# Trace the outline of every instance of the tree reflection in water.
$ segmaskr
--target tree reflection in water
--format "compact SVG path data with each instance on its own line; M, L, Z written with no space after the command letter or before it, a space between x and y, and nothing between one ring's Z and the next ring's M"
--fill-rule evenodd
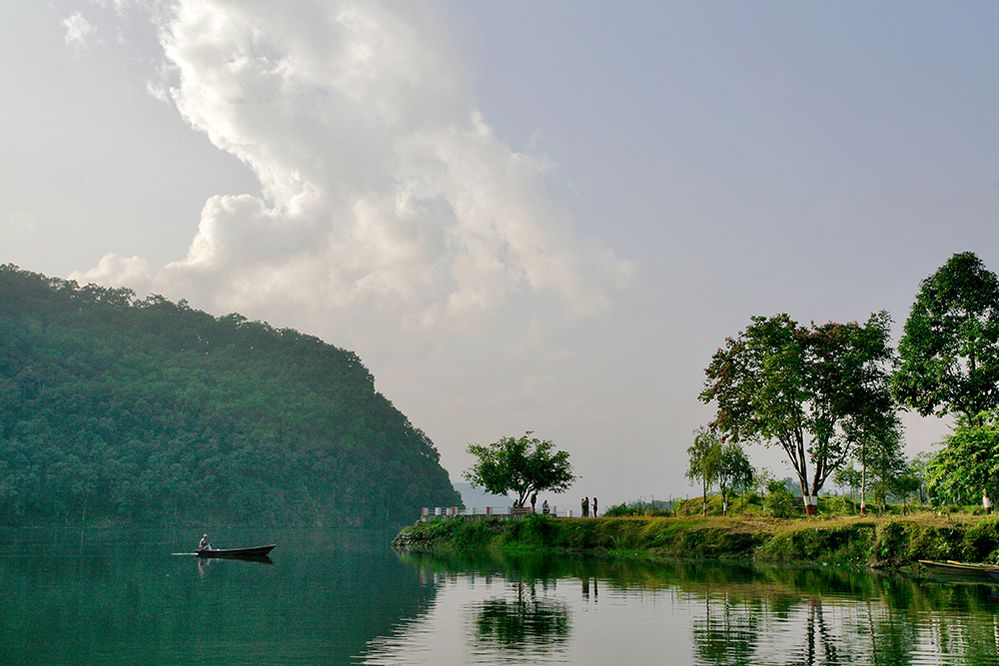
M475 630L478 639L496 644L502 647L516 650L547 651L555 650L568 639L571 631L570 611L567 602L555 597L539 596L534 583L516 582L516 599L501 597L487 599L476 607Z
M657 562L575 557L518 557L463 554L450 557L406 556L421 568L489 575L516 582L516 601L511 596L489 600L479 608L476 622L477 638L512 647L569 642L571 605L554 594L555 585L581 585L581 602L593 605L597 598L597 581L619 603L622 597L660 590L674 596L692 638L693 658L697 664L873 664L887 666L928 663L999 664L999 587L985 584L942 583L900 575L881 575L864 570L822 568L756 567L745 564L678 561ZM536 584L546 591L539 597L534 594Z

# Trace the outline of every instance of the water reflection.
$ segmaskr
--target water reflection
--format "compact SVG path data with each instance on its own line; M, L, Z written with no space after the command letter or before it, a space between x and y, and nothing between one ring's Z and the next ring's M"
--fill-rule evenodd
M538 596L536 584L519 582L515 586L516 596L513 600L502 597L496 597L485 600L474 607L477 616L475 622L477 640L495 643L504 648L521 649L527 646L537 646L543 651L555 650L568 639L571 628L569 605L556 597Z
M244 563L248 565L272 565L275 563L268 556L263 557L241 558L213 558L193 557L196 561L199 575L204 576L207 572L209 567L219 563Z
M447 572L453 578L506 580L512 587L502 596L477 597L473 587L462 591L465 607L477 609L474 652L485 662L489 643L502 650L540 651L546 646L558 646L560 659L580 663L600 663L591 653L603 640L628 646L629 654L643 655L637 663L657 662L663 655L660 637L670 636L670 662L706 664L857 664L901 665L933 663L974 664L999 663L999 588L991 585L944 583L865 571L824 568L758 568L745 565L673 561L662 563L571 557L465 555L449 557L406 556L408 562L425 571ZM652 619L659 632L653 640L633 627ZM611 606L596 605L601 593L609 596ZM444 587L439 595L458 594ZM578 630L582 623L597 629Z
M400 625L418 620L433 602L438 587L421 583L412 567L403 564L387 546L391 533L358 530L233 531L232 541L278 540L282 547L269 566L253 561L172 556L191 535L177 530L87 530L82 546L78 531L0 530L0 597L4 609L0 616L0 664L29 663L78 663L343 664L358 660L372 639L391 633Z

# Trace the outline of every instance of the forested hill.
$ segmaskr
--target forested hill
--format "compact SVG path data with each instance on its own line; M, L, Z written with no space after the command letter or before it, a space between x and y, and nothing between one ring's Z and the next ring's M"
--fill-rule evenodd
M429 438L374 389L374 378L355 355L293 330L279 329L232 314L218 318L156 295L140 301L128 289L108 289L44 276L0 265L0 524L72 524L100 522L142 524L369 525L410 523L420 506L451 505L460 502Z

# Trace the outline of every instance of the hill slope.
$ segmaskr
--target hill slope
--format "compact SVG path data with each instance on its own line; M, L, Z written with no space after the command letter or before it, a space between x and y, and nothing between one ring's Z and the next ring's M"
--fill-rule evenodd
M275 328L232 314L217 318L155 295L139 301L130 290L85 286L5 266L0 266L0 514L6 524L78 523L82 520L141 523L181 522L328 525L400 524L412 520L421 505L452 505L459 501L431 441L374 388L374 379L356 355L293 330Z

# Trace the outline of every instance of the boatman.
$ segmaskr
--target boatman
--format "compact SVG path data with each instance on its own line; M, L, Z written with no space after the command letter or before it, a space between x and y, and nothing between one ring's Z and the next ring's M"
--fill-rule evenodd
M204 533L199 543L198 548L199 551L204 550L211 550L212 548L211 544L208 541L208 533Z

